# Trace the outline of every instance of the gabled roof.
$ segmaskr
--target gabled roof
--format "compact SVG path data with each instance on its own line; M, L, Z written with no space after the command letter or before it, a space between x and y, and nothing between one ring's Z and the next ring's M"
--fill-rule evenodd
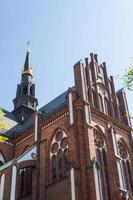
M11 137L15 137L19 134L24 132L28 129L34 125L34 114L33 114L22 124L21 124L17 122L13 113L6 111L3 108L4 116L4 122L6 126L4 127L7 127L3 130L0 130L1 132L2 133L6 135ZM67 95L67 91L66 91L60 95L44 106L42 107L38 110L40 113L42 117L42 119L47 119L45 118L49 117L64 107L68 104ZM76 90L75 89L74 86L72 89Z
M60 95L50 102L41 108L39 110L40 114L41 112L42 118L46 118L50 116L61 109L65 106L66 106L68 101L67 100L67 91L66 91Z

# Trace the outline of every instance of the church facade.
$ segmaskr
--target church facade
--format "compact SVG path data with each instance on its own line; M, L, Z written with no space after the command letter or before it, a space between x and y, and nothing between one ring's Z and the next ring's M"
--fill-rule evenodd
M116 92L114 84L113 77L108 77L106 67L106 63L99 64L97 55L92 53L89 58L81 60L74 65L74 73L75 85L64 92L47 104L41 108L37 110L38 101L35 95L35 86L33 83L33 77L30 62L30 52L28 49L20 83L17 87L16 98L13 100L14 106L13 112L9 112L1 108L2 115L0 119L4 125L0 131L0 135L5 136L9 139L0 145L0 200L95 200L133 200L133 138L130 120L128 114L129 113L125 93L122 89Z

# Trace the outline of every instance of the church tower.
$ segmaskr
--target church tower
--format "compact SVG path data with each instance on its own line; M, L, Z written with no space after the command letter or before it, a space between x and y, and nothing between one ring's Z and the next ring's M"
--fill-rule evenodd
M23 122L35 111L38 104L38 100L35 97L35 84L33 84L33 77L31 65L30 60L30 51L28 47L25 60L24 67L22 70L21 81L21 83L17 85L16 97L13 101L14 105L14 109L13 112L15 115L18 121L22 123Z

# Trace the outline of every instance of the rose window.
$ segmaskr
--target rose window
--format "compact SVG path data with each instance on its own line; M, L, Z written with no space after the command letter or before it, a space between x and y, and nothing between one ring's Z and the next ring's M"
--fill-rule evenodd
M64 150L68 148L68 143L67 134L66 136L65 132L61 131L58 131L53 140L51 147L51 153L50 151L51 156L56 155L59 150L62 150L64 153Z

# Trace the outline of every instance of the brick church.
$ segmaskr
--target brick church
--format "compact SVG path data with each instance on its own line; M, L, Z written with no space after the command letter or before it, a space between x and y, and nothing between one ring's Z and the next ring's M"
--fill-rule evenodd
M30 61L30 51L27 49L23 71L22 72L20 84L17 85L16 95L13 101L14 107L12 112L7 111L3 108L1 108L2 115L1 120L4 126L0 131L0 135L5 136L9 139L0 145L0 200L133 200L133 139L131 129L131 123L127 114L128 108L125 93L122 89L116 92L114 84L113 77L108 77L105 63L99 64L97 54L91 53L89 58L81 60L74 65L74 73L75 85L71 87L47 104L37 110L38 101L35 95L35 88Z

